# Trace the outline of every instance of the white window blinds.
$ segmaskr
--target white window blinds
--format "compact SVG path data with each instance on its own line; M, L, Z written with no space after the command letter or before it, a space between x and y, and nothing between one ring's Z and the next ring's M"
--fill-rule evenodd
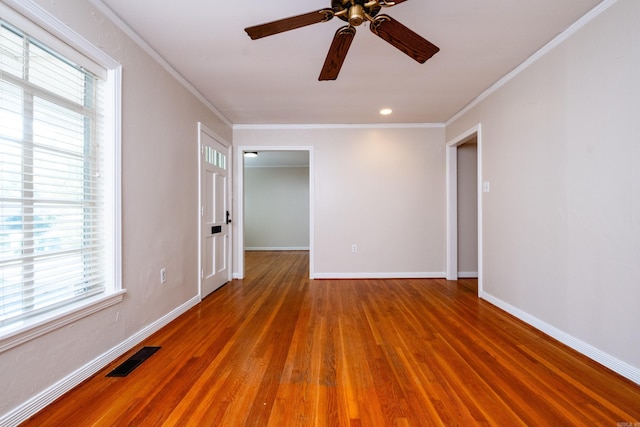
M0 327L104 292L107 273L105 246L105 194L103 178L103 147L102 79L80 66L66 59L11 25L0 20Z

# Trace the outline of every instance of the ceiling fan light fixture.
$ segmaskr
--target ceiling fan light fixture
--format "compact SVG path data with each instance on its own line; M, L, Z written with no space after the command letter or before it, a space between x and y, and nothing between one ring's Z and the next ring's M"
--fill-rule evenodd
M355 4L349 8L349 24L353 26L359 26L364 22L365 18L365 12L363 6L359 4Z
M258 156L258 152L254 151L250 152L244 152L244 157L247 158L254 158Z

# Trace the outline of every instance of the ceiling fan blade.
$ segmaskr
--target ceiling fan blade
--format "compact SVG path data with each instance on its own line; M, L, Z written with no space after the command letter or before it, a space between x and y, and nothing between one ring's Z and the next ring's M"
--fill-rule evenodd
M329 8L278 20L267 23L245 28L245 30L252 40L284 32L295 29L314 24L328 21L333 18L334 14L333 10Z
M371 31L418 62L423 63L437 53L440 49L436 46L388 15L383 14L376 17L370 26Z
M338 29L334 37L319 77L319 81L328 80L335 80L339 73L348 52L350 46L355 36L356 32L355 28L351 26L345 26Z

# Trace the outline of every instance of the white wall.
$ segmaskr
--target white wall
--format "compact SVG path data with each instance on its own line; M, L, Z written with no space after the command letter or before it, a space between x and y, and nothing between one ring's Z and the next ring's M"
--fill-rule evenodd
M127 292L122 303L0 354L1 385L0 390L0 417L25 403L58 382L71 381L68 377L115 348L135 338L138 333L198 296L197 255L197 208L198 200L197 123L201 122L231 142L231 129L199 101L145 52L86 0L55 2L40 0L39 4L123 65L122 181L123 191L123 286ZM168 282L160 286L159 271L161 267L167 267Z
M238 147L247 146L296 146L302 144L314 147L315 175L314 211L315 277L331 277L444 276L445 236L445 152L443 127L422 126L401 128L320 127L271 129L240 127L234 129L234 145ZM351 253L352 244L358 245L358 253Z
M245 250L298 250L309 249L309 167L244 167L244 236Z
M490 181L490 193L483 193L484 296L640 383L640 341L638 337L640 289L640 110L640 1L620 0L447 127L447 140L478 124L482 124L483 181Z

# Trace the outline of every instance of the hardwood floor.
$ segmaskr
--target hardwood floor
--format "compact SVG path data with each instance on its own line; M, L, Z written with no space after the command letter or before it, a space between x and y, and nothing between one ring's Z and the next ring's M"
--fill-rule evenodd
M231 282L142 344L163 347L126 378L111 378L104 375L140 348L136 348L24 424L28 426L358 426L498 425L503 426L615 425L640 421L640 387L626 380L477 298L476 281L414 280L308 280L308 256L306 252L248 252L246 280Z

